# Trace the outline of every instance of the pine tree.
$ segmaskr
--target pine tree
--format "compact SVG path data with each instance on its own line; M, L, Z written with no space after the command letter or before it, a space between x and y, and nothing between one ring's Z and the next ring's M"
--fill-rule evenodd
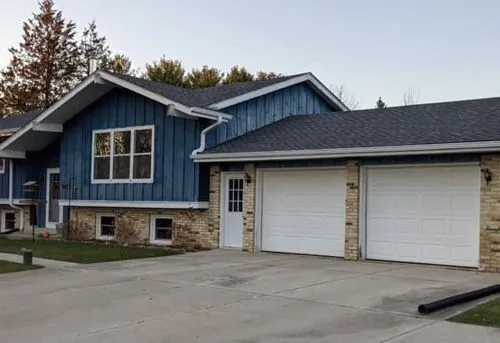
M219 69L211 67L205 65L200 69L194 68L186 77L185 83L187 87L192 88L203 88L216 86L220 84L224 76L224 74Z
M81 69L81 73L83 77L87 76L90 60L95 60L99 69L106 70L110 69L111 57L111 51L107 43L105 36L99 36L95 20L92 20L84 30L80 44L82 58Z
M282 74L277 74L273 72L269 72L259 71L256 76L256 79L259 80L267 80L272 79L283 76Z
M379 108L386 108L387 106L387 104L383 101L381 97L380 96L376 103L376 107Z
M225 84L232 84L242 82L252 81L254 80L254 76L245 69L247 68L243 67L233 66L230 71L226 76L223 82Z
M176 86L183 87L185 86L185 81L184 77L185 71L180 60L170 60L164 56L158 61L156 61L151 64L146 64L146 77L153 81L161 82Z
M39 13L34 14L28 21L23 23L23 40L17 48L10 48L11 57L10 64L0 73L0 106L9 114L26 111L31 109L46 107L53 103L63 94L72 88L78 80L78 70L81 64L80 50L75 39L75 24L71 21L67 21L62 17L62 13L54 8L54 0L42 0L39 4Z

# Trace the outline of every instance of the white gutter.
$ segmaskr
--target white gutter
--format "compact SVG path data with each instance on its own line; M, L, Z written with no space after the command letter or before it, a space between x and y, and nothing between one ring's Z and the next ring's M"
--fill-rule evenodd
M372 147L354 148L326 149L277 151L259 152L219 153L197 155L191 157L197 162L229 162L252 161L287 160L299 160L312 159L335 158L369 157L374 156L390 156L413 155L436 154L463 153L470 153L493 152L500 151L500 141L488 141L484 142L452 143L399 146Z
M14 205L13 194L14 173L13 162L14 164L13 159L9 159L9 194L8 203L10 207L20 212L20 225L19 229L20 231L24 231L24 213L23 209L19 207Z
M204 151L206 147L206 134L210 131L214 129L218 126L223 122L223 117L219 116L216 122L202 130L200 136L200 146L196 149L192 151L191 155L192 157Z

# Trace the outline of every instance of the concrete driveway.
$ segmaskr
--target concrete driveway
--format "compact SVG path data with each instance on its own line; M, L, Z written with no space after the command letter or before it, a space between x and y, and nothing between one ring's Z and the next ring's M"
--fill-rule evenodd
M179 256L40 270L0 276L0 342L79 342L218 342L256 343L261 342L340 342L344 343L383 342L399 343L442 342L500 342L500 330L449 323L443 320L453 312L447 311L426 317L419 317L415 309L419 303L500 282L500 275L413 265L364 262L346 262L341 260L315 257L260 253L254 254L220 250Z

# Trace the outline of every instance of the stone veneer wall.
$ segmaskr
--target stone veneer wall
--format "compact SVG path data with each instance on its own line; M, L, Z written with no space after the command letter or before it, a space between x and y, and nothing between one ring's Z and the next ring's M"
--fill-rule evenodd
M359 178L359 172L360 168L358 162L353 160L349 160L346 165L346 189L345 212L345 251L344 255L346 260L359 260Z
M481 177L480 208L480 270L500 272L500 154L488 154L481 156L481 168L490 170L492 174L492 180L487 184L483 177Z
M253 252L255 247L255 207L256 179L256 171L255 164L251 163L244 164L244 171L250 178L250 184L244 181L243 196L243 250L246 251Z
M132 228L135 232L134 238L129 242L135 244L149 244L151 223L152 217L156 215L162 215L172 217L173 221L172 245L187 248L197 248L212 249L218 247L218 231L212 230L209 226L209 211L189 209L185 210L169 209L108 208L84 207L75 207L71 211L70 239L83 240L90 240L96 238L97 214L114 214L116 218L115 225L116 225L115 232L119 230L123 227Z

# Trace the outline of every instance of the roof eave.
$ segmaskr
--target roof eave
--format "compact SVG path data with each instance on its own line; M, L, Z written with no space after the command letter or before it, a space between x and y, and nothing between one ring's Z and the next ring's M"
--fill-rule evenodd
M384 156L420 155L433 154L470 153L492 152L500 150L500 141L489 141L485 142L475 142L453 143L433 144L398 146L373 147L330 149L298 150L259 152L235 153L208 153L191 156L194 161L199 163L216 162L233 162L274 161L293 160L351 158L361 157Z

